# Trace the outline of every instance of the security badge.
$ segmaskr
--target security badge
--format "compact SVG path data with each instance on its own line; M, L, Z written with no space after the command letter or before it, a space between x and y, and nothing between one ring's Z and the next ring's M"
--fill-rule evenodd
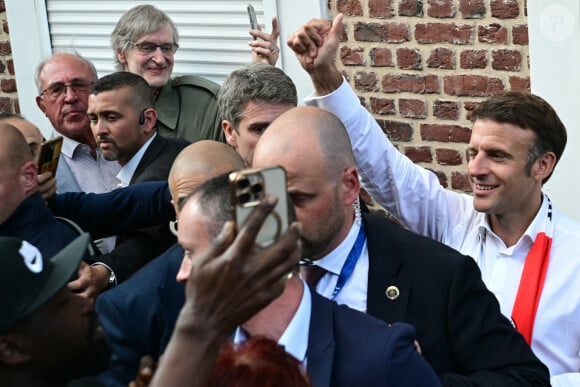
M397 286L391 285L392 286L388 286L385 292L386 296L389 300L394 300L398 298L400 294L399 288Z

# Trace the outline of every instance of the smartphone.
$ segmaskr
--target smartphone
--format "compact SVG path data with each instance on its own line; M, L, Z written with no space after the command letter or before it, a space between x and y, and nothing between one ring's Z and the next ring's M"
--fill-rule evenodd
M237 231L243 226L254 209L266 194L271 194L277 197L278 200L276 205L265 221L256 238L256 247L261 248L265 248L277 241L284 232L288 229L290 216L290 204L288 199L286 183L286 172L280 165L267 168L248 169L232 172L229 176L232 203L234 210L234 214Z
M43 142L40 147L38 160L37 164L38 168L39 175L48 171L51 172L53 177L55 176L58 165L59 158L61 151L63 139L64 137L60 136L44 142Z
M250 4L247 5L247 10L249 18L251 29L256 30L258 29L258 23L254 7ZM254 37L254 41L255 40L258 38Z

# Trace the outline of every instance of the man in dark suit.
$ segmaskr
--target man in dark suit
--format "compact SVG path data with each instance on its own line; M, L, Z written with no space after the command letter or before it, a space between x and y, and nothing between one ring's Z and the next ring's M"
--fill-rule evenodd
M140 76L126 72L118 72L103 77L95 82L90 92L87 112L92 130L102 155L107 160L116 160L122 167L117 176L123 186L145 181L166 180L173 161L179 152L188 145L187 141L179 139L166 139L156 134L156 124L157 114L154 108L155 96L146 81ZM163 252L176 241L165 224L136 231L119 236L114 250L98 258L98 262L104 289L109 288L124 280L149 261Z
M302 107L286 112L273 122L258 142L254 155L254 168L280 164L286 169L288 177L288 193L295 206L297 216L303 227L303 256L314 264L304 269L303 274L308 281L318 271L317 293L377 317L389 323L400 321L414 325L425 358L435 369L444 385L540 386L550 384L547 370L535 357L523 339L500 313L497 301L482 283L476 264L450 248L399 228L385 219L360 215L352 206L359 193L360 185L350 143L344 128L336 116L316 108Z
M235 333L234 341L240 343L250 336L266 336L284 346L286 351L305 364L315 387L336 386L411 386L424 387L441 385L431 368L418 352L414 344L415 335L412 326L399 323L389 326L382 321L328 300L311 291L299 277L296 267L291 277L287 279L282 294L244 323ZM194 261L201 259L218 235L224 223L233 218L227 174L210 180L199 187L185 200L180 213L180 227L178 231L178 241L186 252L177 279L182 282L188 281ZM239 283L245 283L244 273L240 273Z
M177 243L161 255L150 262L119 286L104 293L97 299L97 311L112 348L112 360L109 369L101 375L101 380L108 386L126 386L136 375L140 358L146 354L158 359L163 352L171 336L179 312L185 301L183 285L177 282L175 278L185 252ZM243 168L244 164L238 153L225 144L213 141L199 141L188 146L176 158L168 179L175 211L179 214L179 201L190 194L193 189L211 177L234 170Z

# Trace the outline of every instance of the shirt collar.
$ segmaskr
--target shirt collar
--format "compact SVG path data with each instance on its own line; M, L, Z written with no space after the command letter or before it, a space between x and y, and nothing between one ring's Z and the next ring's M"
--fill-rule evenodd
M303 363L305 363L308 344L310 322L312 305L311 294L308 286L303 281L303 292L300 304L293 317L280 338L278 343L284 347L286 352L290 354ZM247 333L240 327L235 330L234 339L235 344L243 343L248 337Z
M79 147L81 147L84 145L88 147L88 146L70 138L63 136L63 142L61 150L61 153L68 157L69 158L73 158L75 150Z
M344 240L333 250L325 256L314 263L327 271L336 275L339 275L350 252L355 242L362 223L356 219Z
M129 185L134 173L138 166L144 154L157 134L158 133L154 133L153 135L139 150L129 161L125 166L123 166L117 175L117 177L120 181L120 185L123 187L127 187Z

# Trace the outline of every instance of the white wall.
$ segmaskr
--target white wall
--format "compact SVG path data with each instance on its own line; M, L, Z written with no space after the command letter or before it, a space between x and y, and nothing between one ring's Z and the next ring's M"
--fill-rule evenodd
M580 109L580 17L578 0L532 0L527 2L528 10L528 22L530 42L531 82L532 92L546 99L556 110L566 126L568 133L568 140L565 152L545 190L558 210L580 221L580 207L578 203L580 196L580 132L578 128Z

